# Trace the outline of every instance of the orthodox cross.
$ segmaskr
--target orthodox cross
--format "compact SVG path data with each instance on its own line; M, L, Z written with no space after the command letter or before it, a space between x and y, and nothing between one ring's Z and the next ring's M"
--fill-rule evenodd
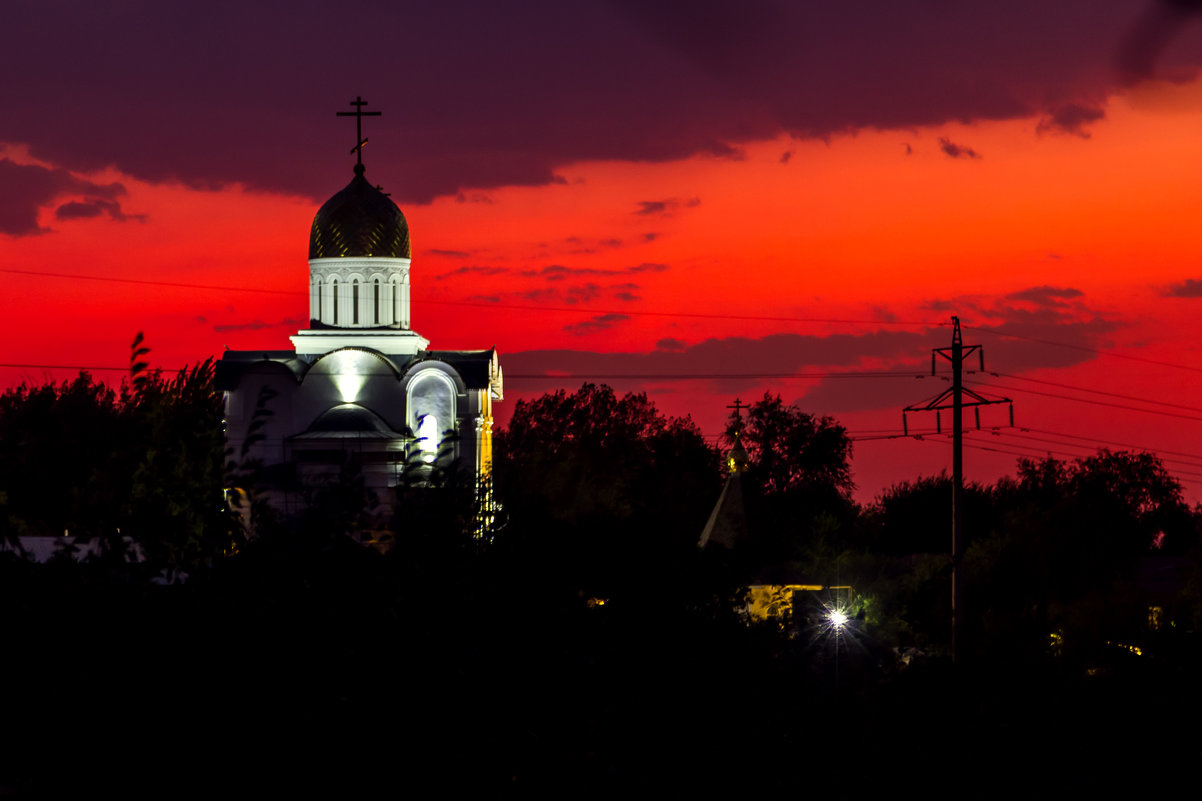
M741 433L738 429L741 429L741 410L750 406L742 404L740 399L737 398L733 404L726 407L735 411L736 421L736 432Z
M368 140L362 136L361 124L363 116L381 116L382 112L376 111L363 111L362 107L368 104L362 100L361 96L357 96L355 100L350 102L350 105L355 106L355 111L349 112L336 112L336 116L352 116L356 117L357 144L350 152L357 155L357 164L362 165L362 147L366 144Z

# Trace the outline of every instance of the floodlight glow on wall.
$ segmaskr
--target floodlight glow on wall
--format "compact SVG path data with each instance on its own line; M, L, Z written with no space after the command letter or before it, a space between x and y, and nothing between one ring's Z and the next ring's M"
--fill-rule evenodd
M356 403L359 399L359 394L365 383L374 359L356 351L341 351L331 355L334 360L334 371L332 375L340 397L344 403Z

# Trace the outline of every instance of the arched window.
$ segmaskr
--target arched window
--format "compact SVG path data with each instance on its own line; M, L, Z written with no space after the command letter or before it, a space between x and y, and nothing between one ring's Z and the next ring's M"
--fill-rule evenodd
M422 462L431 463L437 458L441 446L448 443L448 437L454 430L456 415L456 386L446 373L436 369L425 369L410 382L408 389L407 423L417 439L416 446Z
M320 321L322 317L322 311L323 305L322 300L322 292L323 288L321 278L319 277L315 279L314 285L315 303L315 319Z
M398 323L400 318L399 305L400 296L396 278L393 278L391 282L393 306L393 313L392 322L394 325Z
M359 279L354 279L352 287L352 324L359 325Z
M332 312L332 324L337 325L339 321L339 303L338 282L336 278L331 280L331 290L333 311Z
M380 283L379 279L374 279L373 290L373 325L379 325L380 321Z

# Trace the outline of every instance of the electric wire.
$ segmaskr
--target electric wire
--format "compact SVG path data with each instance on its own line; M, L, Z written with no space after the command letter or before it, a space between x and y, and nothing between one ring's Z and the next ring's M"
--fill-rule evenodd
M783 316L743 315L623 309L600 309L591 307L506 304L414 298L415 302L428 305L446 305L479 308L586 314L620 314L628 316L739 320L773 322L792 322L937 328L950 326L946 321L888 320L869 318L820 318ZM4 268L0 268L0 273L21 275L207 290L289 295L296 297L308 296L308 292L251 287L156 281L152 280ZM1202 373L1202 368L1069 343L1028 336L1000 329L963 325L961 329L998 337L1019 340L1176 369Z
M1108 391L1088 388L1079 386L1009 374L986 371L986 374L1011 380L1017 380L1060 388L1150 404L1159 405L1190 411L1202 412L1202 407L1192 406L1157 400ZM967 374L981 374L980 371L966 371Z
M692 312L641 310L622 308L611 309L575 306L554 306L534 304L513 304L470 301L440 300L416 297L411 302L422 305L436 305L520 311L553 312L594 315L617 314L628 316L771 322L794 322L851 325L869 325L935 328L948 325L945 321L886 320L866 318L834 318L725 314ZM308 291L284 290L251 287L185 283L114 277L0 268L0 273L57 278L231 292L247 292L308 297Z
M1012 392L1016 392L1063 400L1067 400L1102 407L1113 408L1181 419L1202 422L1202 416L1185 414L1159 409L1150 409L1086 398L1079 398L1020 387L1007 386L988 382L976 382L974 386L980 386Z
M1049 449L1012 443L1004 443L997 445L986 445L969 437L965 437L962 445L966 448L991 452L1023 458L1029 458L1043 456L1057 456L1078 459L1082 457L1080 453ZM911 437L919 441L943 443L952 446L952 441L950 432L934 436L928 435ZM1170 472L1175 475L1196 479L1202 479L1202 472L1195 472L1174 467Z

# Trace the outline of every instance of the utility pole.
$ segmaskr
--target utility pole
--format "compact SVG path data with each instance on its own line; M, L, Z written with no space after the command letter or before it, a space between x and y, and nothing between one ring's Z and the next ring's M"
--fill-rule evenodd
M937 357L952 363L952 387L926 402L909 406L903 409L903 430L908 435L907 412L935 411L937 415L937 431L941 432L940 411L950 408L952 413L953 466L952 523L952 659L956 661L958 644L961 639L964 608L962 560L964 543L963 520L963 407L968 406L974 407L976 429L980 429L980 406L1010 403L1010 425L1013 426L1013 402L1008 398L988 399L962 385L963 364L965 357L977 352L980 362L980 371L984 371L983 351L980 345L963 345L960 318L952 316L953 335L951 348L932 348L931 376L936 374Z

